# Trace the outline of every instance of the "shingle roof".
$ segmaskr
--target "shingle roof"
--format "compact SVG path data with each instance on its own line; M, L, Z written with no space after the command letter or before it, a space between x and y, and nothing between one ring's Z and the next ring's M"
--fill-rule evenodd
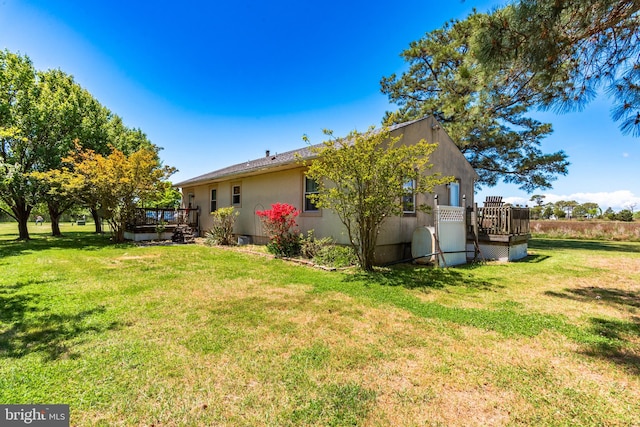
M305 159L309 159L314 157L310 147L307 147L282 153L274 154L234 165L214 171L180 182L174 184L175 187L185 187L191 185L231 176L249 173L272 168L278 166L282 166L298 162L298 158ZM321 146L321 143L316 146Z
M299 158L304 159L312 159L315 155L311 149L315 147L321 147L323 143L278 154L266 156L220 169L173 184L174 187L184 188L188 186L207 182L222 178L265 170L279 166L297 163ZM391 126L389 130L394 130L424 119L424 118Z

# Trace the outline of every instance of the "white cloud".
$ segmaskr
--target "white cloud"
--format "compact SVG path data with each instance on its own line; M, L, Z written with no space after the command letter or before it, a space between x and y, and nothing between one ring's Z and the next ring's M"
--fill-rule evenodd
M535 203L529 201L529 199L521 197L514 196L510 197L504 197L502 202L507 203L512 205L516 205L527 206L525 205L533 206L534 204Z
M579 203L593 202L598 204L603 211L609 207L616 211L629 208L631 204L636 204L634 210L640 209L640 198L628 190L617 190L619 191L607 192L583 193L575 193L567 195L545 194L545 198L544 201L554 203L561 200L569 201L573 200ZM533 203L529 202L530 206Z
M630 154L626 152L624 152L623 155L624 158L626 158L630 157Z

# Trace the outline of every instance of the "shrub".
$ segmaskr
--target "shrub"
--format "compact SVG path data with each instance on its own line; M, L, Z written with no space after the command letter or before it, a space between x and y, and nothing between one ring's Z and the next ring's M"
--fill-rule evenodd
M256 211L256 214L261 218L266 234L269 239L267 246L268 251L278 256L289 257L299 254L300 250L300 233L296 230L297 224L295 219L301 212L289 204L275 203L270 210Z
M318 254L324 247L333 243L333 239L331 237L327 237L319 239L316 238L314 234L314 230L309 230L306 236L301 236L300 244L301 243L300 253L304 258L312 259L318 255Z
M351 246L332 245L328 245L322 247L313 259L316 263L337 268L357 265L358 261L357 255Z
M236 218L239 214L239 212L235 211L233 207L224 207L226 208L221 208L212 213L213 219L213 226L206 234L206 243L209 245L233 245L235 242L233 238L233 228Z
M617 220L622 221L629 222L633 221L633 212L628 209L624 209L617 213L616 218Z

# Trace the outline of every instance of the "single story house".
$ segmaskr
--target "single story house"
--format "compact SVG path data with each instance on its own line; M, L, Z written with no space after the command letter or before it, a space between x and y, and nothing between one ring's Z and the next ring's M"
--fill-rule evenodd
M222 207L232 206L239 212L234 231L238 236L256 243L266 243L260 218L255 213L259 210L270 209L273 203L287 203L302 211L297 220L301 232L313 231L318 238L330 236L338 243L349 244L346 231L335 213L329 210L317 208L305 197L316 190L316 184L305 176L305 168L297 159L296 155L313 160L313 154L308 146L297 150L276 154L267 153L263 157L221 169L174 184L182 190L184 208L200 209L198 231L201 235L212 227L211 212ZM433 194L416 194L415 203L407 203L407 208L403 215L386 219L378 240L377 261L381 263L403 259L410 255L410 244L414 230L418 227L434 225L434 214L416 211L415 207L424 204L429 205L472 206L474 201L474 185L479 176L458 148L433 116L392 126L392 136L403 135L401 144L414 144L422 139L439 145L429 160L434 166L429 172L455 177L454 183L437 187Z

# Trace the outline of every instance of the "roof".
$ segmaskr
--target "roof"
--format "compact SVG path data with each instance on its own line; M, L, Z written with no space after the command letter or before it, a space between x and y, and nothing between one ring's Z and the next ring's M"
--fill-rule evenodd
M173 184L174 187L184 188L188 186L195 185L243 174L249 174L260 171L265 171L276 167L289 165L298 163L299 159L310 159L316 156L314 155L313 148L322 146L322 143L290 151L283 153L266 156L217 170L180 182ZM390 126L391 131L404 127L427 118L427 117L416 120Z
M308 159L315 156L310 148L323 145L319 144L315 146L311 146L278 154L271 155L230 166L225 168L214 171L180 182L174 184L175 187L185 187L191 185L212 181L218 179L270 169L279 166L284 166L297 163L299 159Z

